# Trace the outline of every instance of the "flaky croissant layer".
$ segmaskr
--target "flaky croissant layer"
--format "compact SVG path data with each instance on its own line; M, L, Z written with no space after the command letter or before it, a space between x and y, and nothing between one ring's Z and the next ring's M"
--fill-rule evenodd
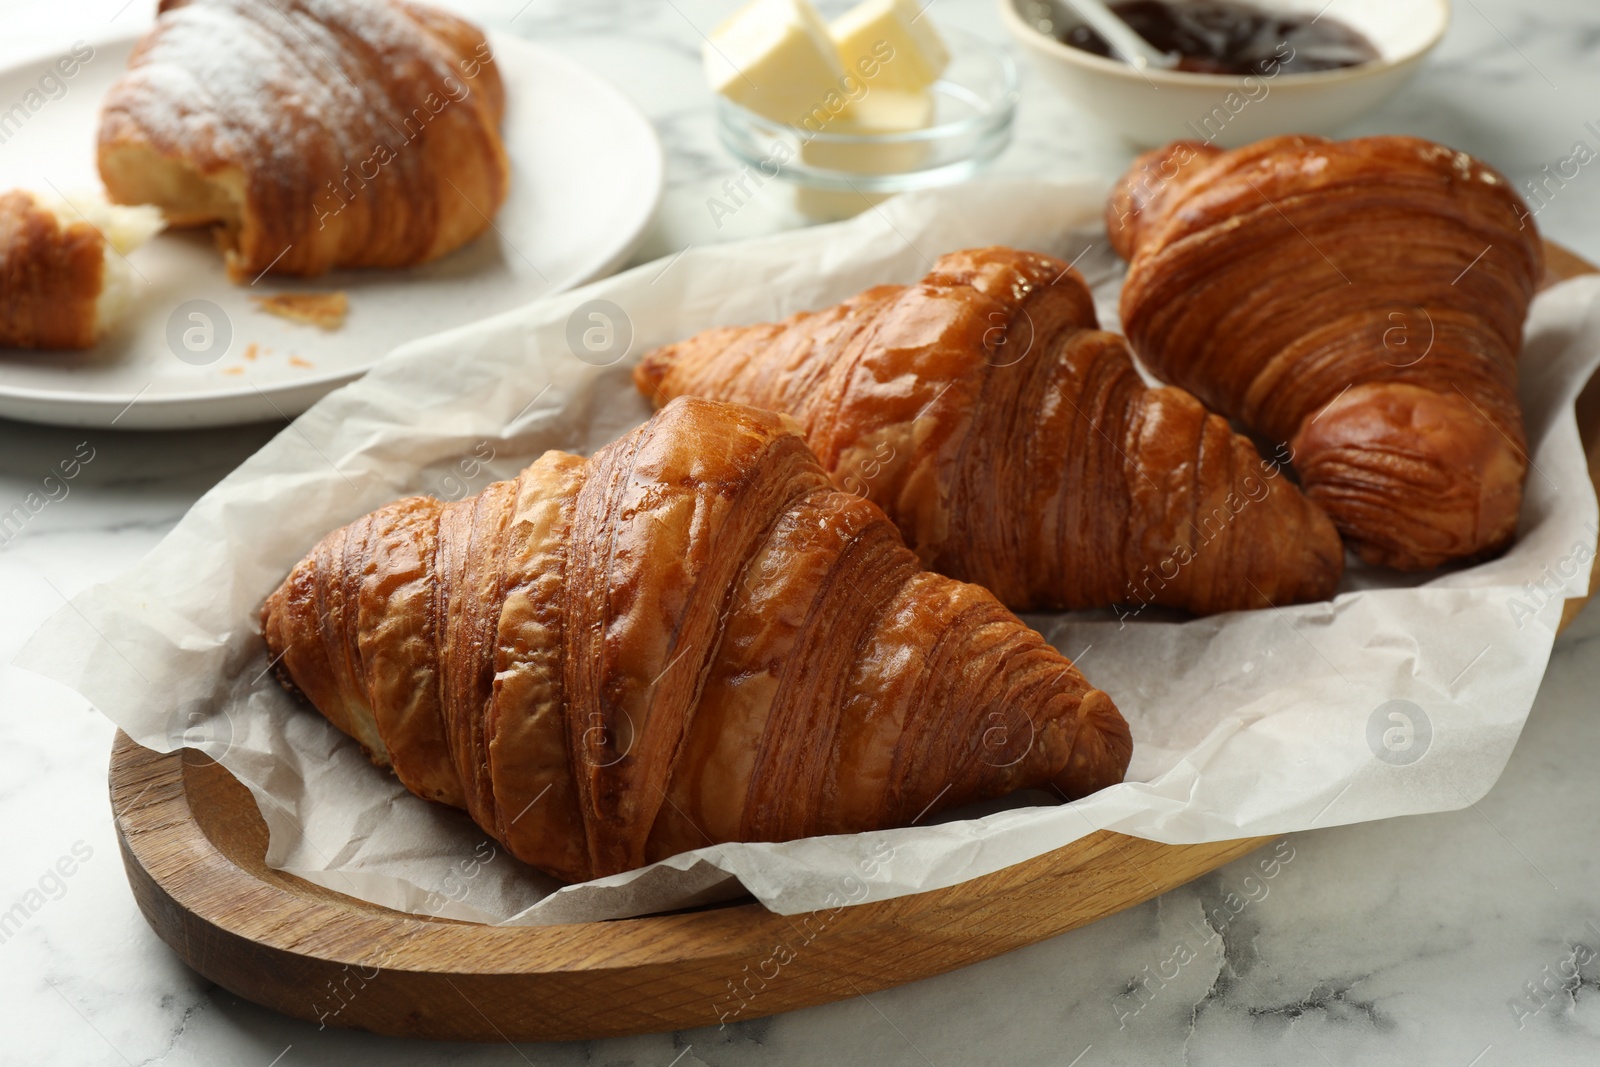
M461 807L519 858L568 881L603 876L706 844L851 832L906 824L930 812L1024 788L1052 786L1074 798L1121 780L1131 753L1130 732L1111 699L983 589L923 571L877 506L834 487L789 420L745 407L684 398L589 459L551 451L519 475L458 503L408 497L328 535L263 605L262 630L281 677L418 795Z
M1515 533L1527 463L1516 368L1524 320L1542 268L1542 247L1529 210L1504 177L1468 155L1412 137L1367 137L1344 142L1289 135L1228 152L1196 142L1178 142L1137 159L1107 205L1107 227L1119 252L1131 261L1120 308L1130 341L1149 368L1270 440L1288 445L1307 495L1328 511L1348 543L1364 560L1404 569L1422 569L1498 551Z
M1015 610L1161 605L1208 613L1331 597L1342 573L1343 551L1333 526L1254 446L1182 389L1145 387L1120 336L1098 330L1091 294L1075 269L1054 257L1006 248L983 248L943 255L918 285L874 287L832 308L795 315L780 323L716 329L646 354L635 374L636 385L659 405L681 395L700 395L793 414L836 484L879 503L927 565L950 576L984 585Z

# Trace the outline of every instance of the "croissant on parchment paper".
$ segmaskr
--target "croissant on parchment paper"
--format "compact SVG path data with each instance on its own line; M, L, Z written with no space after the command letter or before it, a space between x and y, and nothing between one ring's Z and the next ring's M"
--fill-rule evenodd
M926 813L1026 788L1052 786L1075 798L1121 780L1132 750L1129 730L1110 698L983 589L923 571L877 506L833 487L789 420L767 412L687 397L587 460L552 450L514 478L454 504L420 497L397 501L327 536L264 604L261 627L281 677L418 795L460 807L520 859L566 880L600 877L707 844L860 831L906 824Z
M1077 272L1053 256L988 247L944 255L918 285L880 285L828 310L795 315L780 323L716 329L646 354L634 375L637 386L659 404L681 395L700 395L782 411L794 415L835 484L879 503L928 566L952 577L983 585L1013 609L1069 609L1155 603L1204 614L1330 597L1342 573L1343 551L1332 525L1251 444L1182 389L1145 387L1120 336L1098 330L1090 292Z
M98 166L109 195L120 204L157 204L174 226L214 225L231 278L245 281L265 272L312 277L340 267L405 267L439 257L483 233L506 196L510 169L499 131L504 102L503 88L486 37L469 23L428 5L397 0L161 0L157 24L134 48L127 71L107 93L99 131Z
M1352 549L1368 562L1414 571L1504 548L1514 534L1528 462L1517 392L1517 361L1524 321L1542 268L1542 246L1527 207L1504 177L1463 153L1412 137L1386 136L1339 142L1287 135L1228 152L1196 142L1179 142L1138 158L1107 205L1107 224L1115 246L1131 263L1120 302L1124 328L1139 357L1156 373L1274 442L1287 442L1306 494L1328 512Z

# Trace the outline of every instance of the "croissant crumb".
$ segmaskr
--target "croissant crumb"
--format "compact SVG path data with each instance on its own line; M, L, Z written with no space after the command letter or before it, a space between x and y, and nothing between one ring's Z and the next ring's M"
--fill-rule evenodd
M260 310L288 320L315 326L330 331L339 329L343 324L349 305L347 293L341 291L327 292L287 292L251 298Z

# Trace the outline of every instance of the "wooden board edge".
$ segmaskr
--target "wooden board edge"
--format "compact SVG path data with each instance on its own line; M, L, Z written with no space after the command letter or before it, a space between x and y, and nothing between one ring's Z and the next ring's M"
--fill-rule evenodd
M1577 400L1576 411L1580 434L1588 458L1590 479L1600 494L1600 374L1596 374L1586 385ZM1546 239L1544 243L1546 262L1545 286L1574 277L1600 273L1600 268L1557 243ZM1557 629L1558 634L1570 626L1600 590L1600 563L1592 567L1589 587L1586 596L1567 600ZM1600 556L1600 542L1596 553Z
M242 862L205 834L189 805L193 790L231 792L234 809L260 821L251 796L225 769L183 752L161 754L144 749L119 732L112 756L111 790L121 848L135 898L152 929L193 968L236 994L296 1018L394 1035L464 1040L562 1040L692 1028L793 1010L939 974L1065 932L1167 891L1256 848L1268 837L1174 847L1103 831L1042 856L949 888L824 912L782 917L753 903L669 915L552 927L487 926L431 920L384 909L275 872L264 878L264 852ZM793 957L775 967L774 952Z
M1545 260L1545 275L1540 287L1544 288L1561 281L1574 277L1596 273L1600 273L1600 269L1583 257L1560 244L1547 238L1543 240Z

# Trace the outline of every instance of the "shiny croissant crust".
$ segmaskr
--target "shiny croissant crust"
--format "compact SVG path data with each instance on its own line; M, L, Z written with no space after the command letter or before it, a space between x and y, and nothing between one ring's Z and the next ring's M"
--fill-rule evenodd
M461 807L519 858L569 881L603 876L705 844L859 831L905 824L925 813L1028 787L1053 786L1074 798L1121 780L1132 749L1128 728L1110 699L984 590L923 571L876 506L833 488L790 422L768 412L686 398L587 460L552 450L518 476L459 503L405 498L327 536L264 604L261 627L282 678L419 795Z
M440 257L482 233L506 196L510 170L499 132L504 92L487 40L477 28L436 8L399 0L162 0L158 22L133 51L128 69L105 97L99 134L99 170L115 202L158 204L173 225L214 225L232 278L243 281L265 273L311 276L339 267L404 267Z
M794 416L837 485L879 503L927 565L952 577L984 585L1015 610L1159 604L1205 614L1330 597L1342 573L1343 551L1332 525L1249 443L1182 389L1145 387L1120 336L1098 330L1091 295L1077 272L1053 256L987 247L944 255L916 286L876 286L830 309L795 315L781 323L715 329L647 354L634 374L637 386L659 404L688 393L783 411Z
M1366 561L1406 569L1422 569L1499 550L1515 533L1527 463L1516 368L1524 320L1542 267L1542 247L1530 213L1504 177L1463 153L1411 137L1383 136L1341 142L1289 135L1228 152L1194 142L1179 142L1137 159L1109 202L1106 221L1116 247L1131 262L1120 309L1129 340L1150 369L1275 442L1288 442L1306 494L1327 510L1351 547Z

